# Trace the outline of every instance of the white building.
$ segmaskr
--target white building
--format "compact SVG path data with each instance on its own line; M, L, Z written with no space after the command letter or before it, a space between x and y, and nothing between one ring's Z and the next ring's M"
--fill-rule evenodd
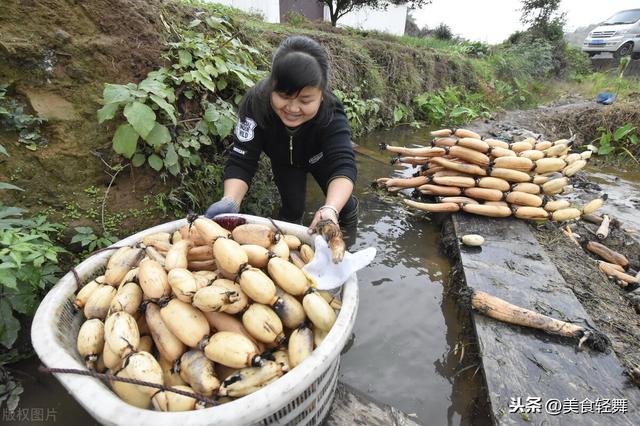
M330 21L329 8L321 2L316 0L210 0L213 2L235 7L244 11L261 14L266 22L279 23L286 13L291 10L298 11L313 20L323 16L325 21ZM368 30L377 30L400 36L404 34L407 12L407 5L389 5L387 10L376 10L369 8L362 8L345 15L338 20L338 26L345 26Z
M280 22L280 0L207 0L208 2L221 4L234 7L241 10L252 13L257 13L263 16L265 22L278 23Z
M407 13L407 5L402 5L398 6L390 4L386 10L377 10L369 8L363 8L346 14L338 20L338 26L345 26L357 28L365 30L376 30L400 36L404 35ZM325 20L330 21L329 9L325 5Z

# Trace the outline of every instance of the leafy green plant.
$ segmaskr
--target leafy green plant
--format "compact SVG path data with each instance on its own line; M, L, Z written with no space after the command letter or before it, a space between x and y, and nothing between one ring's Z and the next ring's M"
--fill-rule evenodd
M427 122L431 124L441 124L445 123L456 124L464 123L479 118L488 118L490 115L490 108L484 101L481 95L477 94L468 94L455 86L451 86L444 89L433 92L428 92L414 96L414 103Z
M294 26L299 26L306 23L308 21L307 20L304 15L298 12L293 10L290 10L284 14L284 22Z
M21 324L15 315L32 315L35 311L40 296L55 283L57 276L61 271L58 265L59 261L59 255L66 252L63 248L57 245L52 239L63 227L57 224L48 222L46 216L37 216L29 220L21 219L22 211L18 211L14 208L0 205L0 217L14 216L20 220L6 225L0 231L0 344L9 350L17 339Z
M72 238L70 242L72 244L79 243L81 247L89 252L92 252L98 249L110 246L111 245L118 241L118 237L110 234L105 234L101 236L96 235L92 227L75 227L76 234Z
M192 173L183 177L179 186L173 189L167 194L157 194L156 199L156 204L161 203L165 211L170 210L177 216L183 216L190 212L203 213L209 205L222 197L222 187L224 172L224 167L221 155L217 154ZM251 183L251 189L245 196L241 207L242 211L252 214L267 217L272 216L279 205L280 197L277 196L277 189L274 184L270 163L267 156L263 155L259 159L258 168Z
M343 105L345 113L351 126L352 132L356 136L374 129L380 125L382 120L378 116L379 111L382 104L382 100L376 97L369 99L361 98L362 86L357 86L353 91L347 92L336 89L333 92Z
M439 39L444 40L451 40L453 37L453 33L450 27L444 23L440 23L433 31L434 36Z
M256 50L244 44L238 39L230 22L220 17L210 16L193 20L187 29L172 28L176 40L168 44L169 50L165 57L172 65L149 73L146 79L138 84L117 85L106 84L103 94L103 106L98 112L99 123L115 118L120 108L126 121L118 127L113 138L113 150L131 160L133 166L138 167L147 164L156 171L166 170L172 175L176 176L202 164L201 150L227 138L231 133L236 120L235 105L239 102L243 93L263 75L256 68L253 57L264 60ZM194 31L206 25L207 34Z
M1 408L6 401L6 409L10 413L14 412L17 409L20 397L24 390L20 382L16 381L8 370L2 365L5 363L0 360L0 406Z
M411 111L410 110L406 105L402 104L398 104L394 109L393 114L393 123L396 124L408 119L410 115Z
M39 147L47 144L47 140L42 133L40 129L40 125L48 120L25 113L25 107L13 99L7 98L7 85L0 85L0 128L19 131L18 142L22 144L28 149L34 151Z
M630 123L628 123L623 126L618 128L612 132L603 127L597 129L601 134L596 140L599 155L608 155L616 152L617 151L623 151L630 155L634 160L638 161L626 146L629 145L637 145L640 138L637 128Z

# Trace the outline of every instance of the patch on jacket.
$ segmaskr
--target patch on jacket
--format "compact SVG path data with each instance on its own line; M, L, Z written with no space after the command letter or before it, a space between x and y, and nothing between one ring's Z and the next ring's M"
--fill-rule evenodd
M318 162L323 156L323 152L319 152L321 153L315 155L308 160L309 164L314 164Z
M250 141L254 138L255 134L254 130L257 125L255 121L247 117L242 121L238 121L238 122L235 128L235 134L238 140L242 142L246 142Z
M246 153L246 151L239 148L235 146L233 147L233 151L234 151L242 155L245 155Z

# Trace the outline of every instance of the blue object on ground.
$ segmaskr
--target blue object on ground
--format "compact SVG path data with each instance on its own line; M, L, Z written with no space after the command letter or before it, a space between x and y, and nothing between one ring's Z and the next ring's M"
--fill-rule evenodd
M606 105L609 105L613 103L616 97L616 93L606 92L601 92L597 94L596 101L598 103Z

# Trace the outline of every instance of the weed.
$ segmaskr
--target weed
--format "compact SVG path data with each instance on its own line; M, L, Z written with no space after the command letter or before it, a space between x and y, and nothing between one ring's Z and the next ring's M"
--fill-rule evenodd
M82 248L86 250L81 257L94 251L111 245L118 241L117 237L110 234L96 235L92 227L75 227L76 234L71 238L70 244L79 243Z
M596 152L600 155L605 155L614 154L620 151L624 152L632 158L637 164L638 160L629 149L631 146L636 147L640 138L637 127L636 127L630 123L628 123L623 126L618 128L614 131L610 131L603 127L596 129L600 132L600 136L596 139L598 151Z
M40 129L41 124L47 121L46 119L30 115L25 112L25 107L15 100L7 98L7 85L0 85L0 128L18 131L19 133L18 142L23 145L28 149L34 151L39 147L47 145L47 140L42 133Z

